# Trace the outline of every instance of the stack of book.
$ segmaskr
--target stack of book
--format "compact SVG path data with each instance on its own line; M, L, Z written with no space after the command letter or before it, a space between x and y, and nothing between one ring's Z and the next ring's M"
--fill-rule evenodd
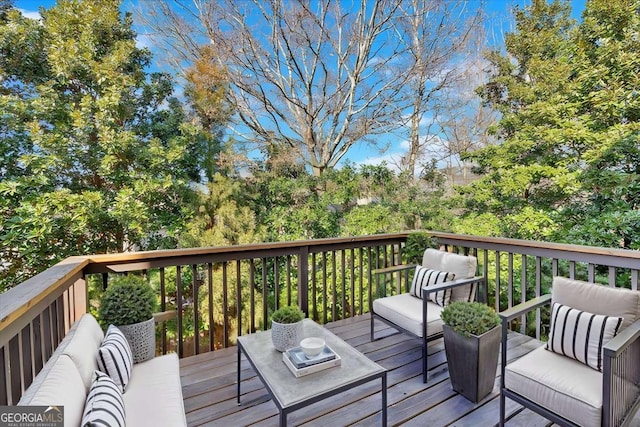
M325 346L322 352L317 356L309 358L305 355L300 347L294 347L283 352L283 361L296 377L300 377L332 367L341 365L341 358L329 346Z

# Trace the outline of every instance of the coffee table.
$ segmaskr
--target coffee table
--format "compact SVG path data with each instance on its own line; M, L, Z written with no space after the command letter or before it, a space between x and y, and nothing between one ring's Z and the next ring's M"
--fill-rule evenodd
M385 369L369 359L347 343L329 331L309 319L305 319L302 326L308 335L313 328L323 328L326 342L341 358L341 365L296 378L282 360L282 354L273 347L270 331L264 331L238 337L237 346L237 401L240 406L241 379L240 374L241 353L243 353L265 386L267 391L279 410L279 424L283 427L287 425L287 417L289 413L373 380L381 379L382 411L382 425L387 426L387 373Z

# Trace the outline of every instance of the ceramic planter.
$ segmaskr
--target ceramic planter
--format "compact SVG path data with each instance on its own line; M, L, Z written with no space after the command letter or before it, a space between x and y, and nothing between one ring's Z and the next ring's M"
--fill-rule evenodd
M482 335L465 337L455 332L447 324L443 325L445 349L452 387L456 391L471 401L477 403L489 394L494 389L501 338L501 329L499 325Z
M294 323L285 324L272 321L271 331L272 341L274 346L278 351L282 352L290 348L297 346L302 336L302 321Z
M153 318L146 321L129 325L118 326L126 338L131 348L133 355L133 362L137 363L145 361L155 357L155 323Z

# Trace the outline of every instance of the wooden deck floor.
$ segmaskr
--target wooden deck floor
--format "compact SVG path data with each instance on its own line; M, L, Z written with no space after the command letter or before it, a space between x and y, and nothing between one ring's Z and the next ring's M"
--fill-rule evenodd
M388 370L388 425L421 426L492 426L498 424L499 406L498 379L491 395L476 405L456 393L451 388L442 340L435 341L429 348L431 377L427 386L422 382L420 341L396 332L376 321L376 335L385 337L371 343L369 335L369 315L363 315L329 324L325 326L373 360ZM236 347L181 359L181 377L186 415L189 426L276 426L278 411L259 379L246 360L242 361L242 406L236 404ZM322 426L367 426L380 425L380 382L374 381L292 413L288 417L289 425ZM551 426L547 420L507 399L507 412L511 416L508 426ZM509 358L516 358L535 348L540 343L517 333L509 338Z

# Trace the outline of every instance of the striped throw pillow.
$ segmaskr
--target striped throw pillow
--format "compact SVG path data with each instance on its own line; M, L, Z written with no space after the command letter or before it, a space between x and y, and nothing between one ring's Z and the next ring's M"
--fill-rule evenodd
M423 287L427 287L453 280L455 277L455 273L437 271L420 266L416 266L416 268L410 290L410 294L421 299L422 295L421 291ZM429 294L429 299L433 302L443 307L449 303L451 296L451 290L448 289Z
M577 360L597 370L602 372L602 347L617 334L622 323L623 318L595 314L583 311L554 302L552 306L550 333L546 349Z
M97 426L124 427L126 418L123 397L119 387L115 383L109 376L99 371L95 371L95 378L88 393L82 417L81 426L85 427L90 426Z
M132 353L128 342L125 337L119 329L113 325L110 325L101 346L98 351L97 361L98 369L109 376L124 393L131 376L133 362Z

